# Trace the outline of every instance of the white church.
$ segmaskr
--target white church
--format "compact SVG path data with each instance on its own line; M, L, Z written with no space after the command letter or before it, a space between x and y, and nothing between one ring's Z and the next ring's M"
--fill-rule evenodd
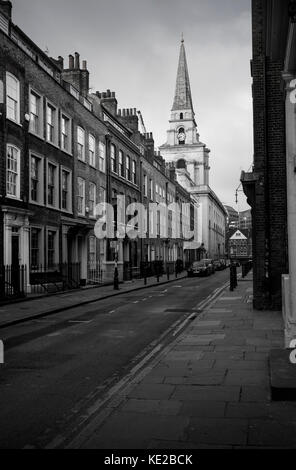
M193 104L184 42L182 38L177 76L176 89L167 136L167 142L159 148L161 154L165 159L168 165L174 165L176 169L177 181L191 194L193 202L198 205L198 222L199 243L204 249L204 257L211 258L217 258L224 257L225 253L226 220L227 214L222 203L210 187L210 151L205 144L200 141L200 137L198 133Z

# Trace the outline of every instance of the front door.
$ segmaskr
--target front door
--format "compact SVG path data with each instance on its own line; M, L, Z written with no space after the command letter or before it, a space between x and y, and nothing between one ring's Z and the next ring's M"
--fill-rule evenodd
M20 292L20 276L19 255L19 238L18 234L13 233L12 236L12 240L11 247L12 251L11 256L12 263L11 264L11 284L13 289L13 293L15 294L19 294Z

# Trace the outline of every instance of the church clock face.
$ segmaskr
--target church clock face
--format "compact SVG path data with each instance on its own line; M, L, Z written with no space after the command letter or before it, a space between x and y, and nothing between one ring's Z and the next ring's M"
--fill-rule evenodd
M177 136L179 143L182 144L180 143L185 143L186 136L184 130L185 129L180 129Z

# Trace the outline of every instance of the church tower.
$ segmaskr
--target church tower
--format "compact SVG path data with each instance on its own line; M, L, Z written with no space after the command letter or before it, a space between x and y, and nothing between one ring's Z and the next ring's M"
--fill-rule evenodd
M209 157L210 151L199 139L192 98L190 82L184 42L182 37L180 52L175 93L171 116L169 123L170 128L167 133L167 140L166 144L160 147L161 153L168 163L173 163L177 170L178 181L187 188L189 187L209 185Z
M222 203L210 187L209 176L210 168L209 163L210 151L205 144L201 142L197 127L191 91L184 41L182 36L175 93L167 137L167 142L160 149L161 155L165 158L167 165L175 167L178 183L186 189L191 195L192 202L198 207L198 220L195 220L200 236L200 244L208 258L219 258L224 256L225 250L226 217L227 213Z

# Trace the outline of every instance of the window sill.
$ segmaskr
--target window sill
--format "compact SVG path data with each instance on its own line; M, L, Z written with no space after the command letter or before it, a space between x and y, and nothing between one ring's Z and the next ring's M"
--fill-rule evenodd
M45 207L45 204L43 203L30 200L29 199L29 204L35 205L41 207Z
M19 197L11 195L6 195L5 197L12 200L23 202L23 200Z
M20 127L21 128L23 128L23 125L19 122L12 119L8 117L6 117L7 120L16 125Z
M33 131L29 130L29 134L43 141L45 140L44 135L43 136L40 134L38 134Z
M47 144L48 144L59 150L61 150L58 144L55 143L50 141L47 139L45 139Z
M67 155L73 157L73 152L71 151L65 150L67 149L60 148L61 151Z
M60 209L60 211L64 213L69 215L73 215L73 211L65 210L67 209Z
M53 206L49 204L46 204L45 207L47 207L49 209L53 210L60 211L60 208L56 206Z

